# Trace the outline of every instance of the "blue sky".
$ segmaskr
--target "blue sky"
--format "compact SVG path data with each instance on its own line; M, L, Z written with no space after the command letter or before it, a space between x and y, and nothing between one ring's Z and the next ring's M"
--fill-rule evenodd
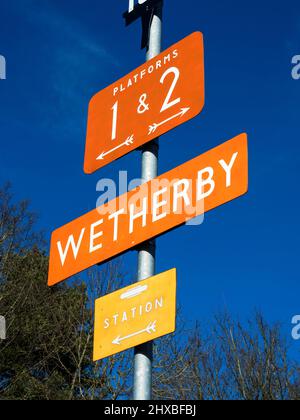
M179 301L186 319L208 321L215 312L225 309L243 319L260 308L269 320L281 322L286 333L290 334L292 316L300 313L299 244L299 170L300 166L299 117L300 81L291 79L292 57L300 52L300 6L298 1L271 0L246 2L234 0L212 2L165 0L163 48L168 47L196 30L203 32L205 41L206 93L206 108L197 118L161 138L159 172L164 173L246 130L249 136L250 181L247 195L206 215L204 224L197 227L181 227L158 240L157 272L177 266L178 272L178 289ZM144 62L145 54L140 49L140 23L125 28L121 17L127 6L127 0L106 1L90 0L1 0L0 53L7 59L7 80L0 82L0 126L1 132L0 183L11 180L17 198L29 198L33 209L40 214L39 225L50 239L51 231L94 208L97 199L96 182L103 177L118 180L118 170L129 170L129 178L138 178L140 174L139 152L134 152L91 176L82 173L88 101L91 96ZM136 252L129 252L124 259L135 281ZM291 342L292 348L299 354L300 342Z

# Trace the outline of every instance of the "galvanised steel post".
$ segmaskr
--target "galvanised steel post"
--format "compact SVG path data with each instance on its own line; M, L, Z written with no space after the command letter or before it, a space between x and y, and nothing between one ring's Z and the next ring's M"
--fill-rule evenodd
M139 346L135 349L134 364L134 400L150 400L152 397L152 372L153 350L153 342L149 342ZM162 24L162 18L163 0L155 6L153 17L150 24L149 45L146 58L150 60L161 52ZM155 275L155 239L142 245L138 253L138 282ZM142 148L142 181L146 182L157 177L158 173L158 138Z

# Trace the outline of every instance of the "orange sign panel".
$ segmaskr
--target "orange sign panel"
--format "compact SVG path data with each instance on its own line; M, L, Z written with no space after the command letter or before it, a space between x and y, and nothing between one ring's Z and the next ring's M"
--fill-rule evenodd
M247 192L248 184L248 168L247 135L241 134L235 138L158 177L90 212L57 230L52 235L51 242L49 276L48 281L50 286L60 282L77 273L94 265L112 258L150 239L158 236L210 210L234 199Z
M203 37L201 33L196 32L181 41L110 86L97 94L91 99L89 106L84 171L87 173L91 173L192 118L200 113L204 105L204 68Z
M174 332L175 331L176 309L176 268L151 278L103 297L97 300L95 306L94 362L99 360L144 343Z

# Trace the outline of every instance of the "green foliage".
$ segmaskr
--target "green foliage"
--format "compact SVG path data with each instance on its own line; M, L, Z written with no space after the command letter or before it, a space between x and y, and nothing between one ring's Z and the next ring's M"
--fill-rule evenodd
M85 304L86 296L84 286L78 285L71 288L64 286L60 286L52 290L46 287L48 262L44 254L36 250L28 250L27 254L21 256L15 255L10 257L9 272L0 286L1 306L1 312L7 319L7 341L1 343L0 352L0 394L2 398L39 399L49 399L64 398L77 391L71 389L73 378L77 368L77 352L80 339L86 346L88 325L83 325L82 320L87 310ZM91 349L91 339L81 364L83 369L90 363Z
M44 250L42 235L36 233L34 226L35 217L28 209L28 202L14 203L8 186L0 191L0 314L7 318L7 340L0 342L0 399L21 400L60 400L75 399L82 400L132 398L132 351L125 352L96 363L92 362L94 300L125 285L120 265L116 263L106 265L101 269L96 268L88 272L86 282L73 281L71 286L65 283L53 288L47 287L48 258ZM269 326L259 314L245 326L225 314L216 318L211 328L206 328L204 334L198 326L188 330L180 317L177 323L177 333L156 341L154 348L153 397L159 399L226 400L230 399L259 400L300 400L300 366L288 358L288 351L279 326Z
M93 308L90 299L91 291L88 292L83 283L73 282L71 287L65 283L50 289L47 285L48 259L44 251L40 235L34 233L34 216L30 213L26 202L14 204L8 186L0 192L0 314L6 317L7 325L7 340L0 343L0 399L71 399L116 398L121 392L121 381L117 380L115 371L122 358L116 358L96 364L92 363ZM96 283L100 280L97 274L91 279ZM113 273L110 269L111 277L105 275L106 279L112 280Z

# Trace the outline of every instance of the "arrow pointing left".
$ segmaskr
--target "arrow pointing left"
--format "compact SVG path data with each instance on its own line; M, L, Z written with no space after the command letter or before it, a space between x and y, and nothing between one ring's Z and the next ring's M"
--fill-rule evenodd
M127 147L133 144L134 142L134 135L130 135L125 141L114 148L106 152L102 152L96 159L97 160L102 160L108 155L112 153L120 148L124 146L128 146Z
M121 337L122 336L115 337L117 338L112 341L112 344L119 345L121 344L121 342L133 337L144 333L148 333L150 335L156 332L156 325L157 321L153 321L155 322L152 322L144 329L131 334L127 336Z

